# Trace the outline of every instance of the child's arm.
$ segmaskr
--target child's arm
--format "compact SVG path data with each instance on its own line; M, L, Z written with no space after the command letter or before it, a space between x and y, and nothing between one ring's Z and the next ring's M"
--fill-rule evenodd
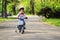
M23 19L28 19L28 18L24 13L24 17L26 18Z
M19 19L20 17L20 11L17 15L16 19Z

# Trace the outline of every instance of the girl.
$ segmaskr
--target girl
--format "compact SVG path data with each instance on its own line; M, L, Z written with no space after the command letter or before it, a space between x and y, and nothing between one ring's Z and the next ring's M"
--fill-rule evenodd
M23 7L19 9L18 18L18 24L17 29L18 27L19 32L21 32L22 27L25 26L25 19L27 19L27 18L24 13L24 8ZM25 30L25 27L24 28Z

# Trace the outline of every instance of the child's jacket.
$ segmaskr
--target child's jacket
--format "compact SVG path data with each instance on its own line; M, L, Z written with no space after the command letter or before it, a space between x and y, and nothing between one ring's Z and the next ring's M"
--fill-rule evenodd
M25 16L26 18L25 14L22 16L21 17L19 12L18 14L18 25L24 25L25 21Z

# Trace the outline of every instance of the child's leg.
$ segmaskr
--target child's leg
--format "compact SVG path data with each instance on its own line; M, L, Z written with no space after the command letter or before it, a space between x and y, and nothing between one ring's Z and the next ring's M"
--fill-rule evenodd
M18 28L19 32L21 32L21 28L22 30L23 25L19 25Z
M20 30L20 25L17 26L18 30Z

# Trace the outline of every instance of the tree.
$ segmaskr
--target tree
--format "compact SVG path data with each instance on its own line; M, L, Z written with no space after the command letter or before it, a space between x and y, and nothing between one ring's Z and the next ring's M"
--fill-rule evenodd
M30 0L31 12L34 16L34 0Z
M2 0L0 0L0 14L2 11Z
M19 2L19 0L15 0L11 1L13 2L12 9L15 16L16 14L16 6Z
M7 18L7 3L6 5L7 0L2 0L2 17Z
M8 0L9 4L7 4L10 5L13 12L13 15L16 15L16 7L19 4L20 1L19 0ZM11 4L11 5L10 4Z

